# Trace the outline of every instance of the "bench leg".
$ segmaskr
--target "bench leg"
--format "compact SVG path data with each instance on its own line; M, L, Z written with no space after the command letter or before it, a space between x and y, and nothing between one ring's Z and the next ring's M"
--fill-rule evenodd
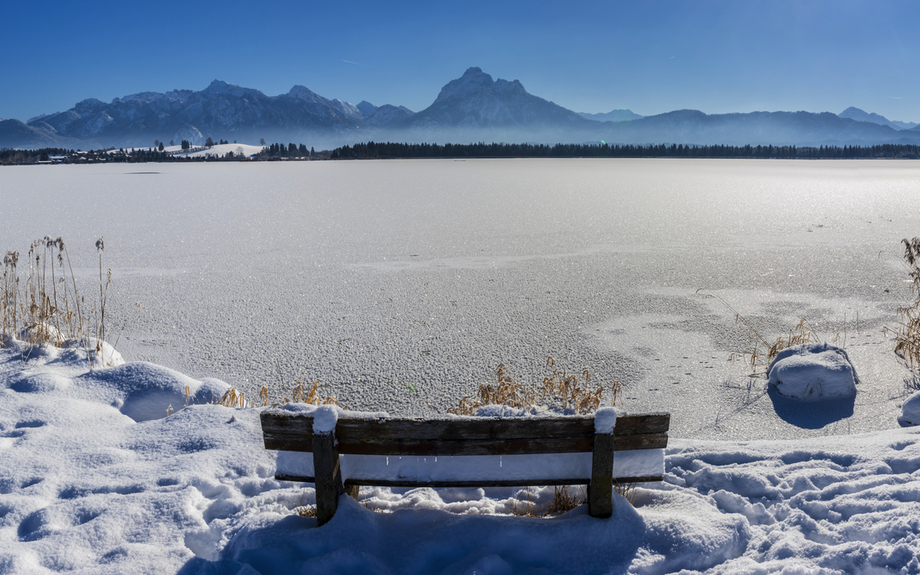
M591 480L588 486L588 497L589 513L592 517L605 518L610 517L612 512L614 446L614 436L610 434L595 434L592 458L592 472Z
M345 493L357 501L359 501L359 495L360 485L346 485L344 489L345 489Z
M334 434L313 434L313 455L318 526L322 525L331 520L335 513L339 496L345 493L341 473L339 455L334 446Z

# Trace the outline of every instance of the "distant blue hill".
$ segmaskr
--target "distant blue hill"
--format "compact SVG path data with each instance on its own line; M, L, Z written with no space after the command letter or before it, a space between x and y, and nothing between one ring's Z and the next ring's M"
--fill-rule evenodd
M875 113L868 113L856 107L849 107L837 116L863 122L868 122L888 126L897 130L909 130L917 127L918 123L895 121L889 120L883 116Z
M643 118L644 117L635 113L628 109L616 109L606 113L591 113L579 112L579 115L587 119L602 122L617 122L630 121Z

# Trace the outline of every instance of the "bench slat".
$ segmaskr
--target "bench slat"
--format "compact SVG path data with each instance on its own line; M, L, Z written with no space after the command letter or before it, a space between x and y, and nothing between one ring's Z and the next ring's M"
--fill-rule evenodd
M593 438L541 439L492 441L486 440L427 440L423 441L410 439L377 441L371 438L361 441L337 439L337 450L344 454L406 456L456 456L479 455L505 455L551 453L572 453L591 452ZM666 448L668 439L667 434L616 437L616 451L625 451ZM266 449L308 452L312 451L312 445L305 440L286 437L270 437L266 434L265 445Z
M335 432L337 452L372 455L498 455L531 453L561 453L588 452L592 450L594 431L594 417L569 417L554 419L487 419L409 420L405 419L367 420L339 420ZM664 413L618 417L614 435L617 451L666 448L670 414ZM266 412L261 414L264 440L266 449L312 452L312 417Z
M358 479L346 479L344 483L346 487L355 486L408 487L456 488L521 487L532 485L588 485L589 479L581 477L562 479L543 479L479 481L445 481L441 480L429 481L406 481L370 479L366 480ZM614 477L614 483L624 485L632 483L641 483L663 481L663 476L644 476L640 477ZM280 481L314 483L314 478L310 476L299 476L279 474L274 477Z

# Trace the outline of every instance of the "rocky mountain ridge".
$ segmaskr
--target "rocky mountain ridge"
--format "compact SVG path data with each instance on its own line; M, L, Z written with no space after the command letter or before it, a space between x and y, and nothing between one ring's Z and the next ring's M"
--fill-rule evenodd
M829 145L920 144L920 127L912 123L894 121L850 107L840 114L800 112L760 112L709 115L695 110L679 110L644 118L627 110L614 110L605 114L577 113L528 92L520 82L494 78L475 66L445 85L429 107L416 113L400 105L378 106L364 100L357 105L337 99L328 99L299 84L283 95L268 96L261 91L215 80L202 91L141 92L117 98L108 103L89 97L68 110L39 116L26 121L0 120L0 147L54 147L90 148L151 146L155 140L202 144L208 137L244 143L273 142L305 143L320 148L371 140L444 143L492 142L583 143L605 140L609 143L728 145L760 144L810 146Z

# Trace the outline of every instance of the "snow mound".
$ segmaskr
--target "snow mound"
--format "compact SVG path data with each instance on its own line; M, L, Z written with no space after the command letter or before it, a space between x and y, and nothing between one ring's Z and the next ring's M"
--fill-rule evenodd
M856 386L859 382L856 372L845 350L825 343L795 345L780 351L769 367L769 384L774 387L779 394L789 398L812 401L855 397L857 391Z
M916 426L920 425L920 392L916 392L902 405L902 412L897 421L903 426Z
M90 372L75 379L76 385L86 385L90 382L103 388L110 397L110 403L118 408L125 415L138 422L162 418L167 415L167 410L176 411L187 405L204 404L216 402L231 386L217 379L207 378L199 381L167 368L145 362L132 362L120 366Z
M66 339L57 328L49 324L37 324L19 330L18 339L5 334L0 339L0 347L6 348L19 355L22 360L37 360L47 362L61 362L73 365L84 363L90 367L108 367L120 365L125 363L122 355L108 343L92 337L76 339Z

